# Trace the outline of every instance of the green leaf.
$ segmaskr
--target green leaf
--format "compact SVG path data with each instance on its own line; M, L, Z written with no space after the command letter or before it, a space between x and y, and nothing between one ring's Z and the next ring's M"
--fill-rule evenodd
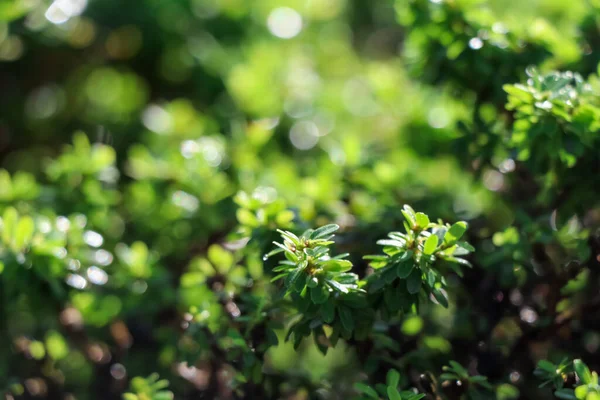
M310 294L312 301L316 304L322 304L326 302L330 294L328 289L321 285L316 286L310 289Z
M582 385L575 388L574 393L576 398L581 400L586 399L589 391L589 389L587 385Z
M404 205L403 210L402 208L401 212L407 221L410 228L416 226L416 215L414 211L410 206L406 205Z
M46 351L44 346L42 342L36 341L32 341L29 345L29 352L34 359L39 360L43 359L46 355Z
M399 384L400 375L398 371L394 369L390 369L387 374L386 381L388 386L397 387Z
M254 214L250 211L248 210L243 208L239 208L236 212L236 216L239 223L242 225L248 226L252 228L258 227L260 224L258 220Z
M331 287L340 292L344 293L348 293L348 288L344 285L332 279L330 279L326 281Z
M461 378L457 375L453 373L449 373L445 372L447 373L443 373L439 376L440 380L456 380Z
M346 330L351 331L354 329L355 325L351 310L346 307L342 306L338 308L338 310L341 322L343 326Z
M287 239L295 245L298 246L300 243L300 239L293 233L288 231L284 231L279 229L277 229L277 232L285 239Z
M346 260L331 259L321 263L323 269L329 272L345 272L351 270L353 265L350 261Z
M173 400L174 398L174 396L172 392L168 391L161 391L156 393L155 393L152 399L153 400Z
M225 275L234 263L234 258L232 253L226 250L222 247L218 245L214 244L208 248L207 257L211 263L215 266L218 271Z
M423 250L424 255L430 255L434 253L435 252L438 245L438 241L439 241L438 237L435 235L430 235L425 242Z
M14 232L16 228L17 222L19 217L17 211L11 207L6 208L2 217L2 226L1 224L2 232L2 239L4 243L11 243Z
M280 226L286 226L294 219L295 215L293 211L289 210L285 210L278 213L275 218L276 223Z
M446 233L444 236L444 244L453 244L459 240L463 236L466 231L468 226L466 222L461 221L452 225L450 229Z
M417 315L412 315L407 318L402 324L401 331L406 335L410 336L414 336L420 333L423 328L424 323L422 318Z
M431 288L433 288L435 284L436 280L436 276L437 276L436 272L432 269L428 269L426 275L426 279L427 285Z
M422 284L421 271L419 268L414 268L412 272L408 277L406 283L407 281L407 289L409 293L414 294L418 293L420 290Z
M475 248L471 245L468 243L464 241L459 241L458 243L457 241L457 246L469 252L474 252L475 250Z
M405 261L400 263L397 267L396 270L397 276L401 279L405 279L410 275L413 270L415 266L414 262L411 257L411 259Z
M306 272L302 271L299 277L295 282L294 287L295 291L299 292L299 293L303 291L306 286L308 281L310 277Z
M550 373L554 373L553 374L556 372L557 366L550 362L546 360L540 360L537 365L537 367Z
M577 359L573 361L574 368L581 382L582 382L586 384L592 383L593 378L591 373L589 369L580 359Z
M321 227L313 231L311 235L310 234L311 239L317 239L322 238L328 236L339 229L339 225L335 224L330 224Z
M297 291L301 291L296 289L296 281L300 281L301 284L302 282L301 278L307 274L304 274L303 270L299 268L297 268L290 272L286 278L285 279L285 284L289 289L293 289ZM305 284L305 279L304 282Z
M274 330L270 329L266 329L266 331L267 343L271 346L276 346L279 344L279 340Z
M358 382L354 384L354 388L358 391L366 395L371 398L375 399L379 399L379 397L376 391L371 387L365 384Z
M554 392L555 397L566 400L577 400L577 398L573 390L564 388Z
M29 216L24 216L18 221L14 239L15 247L16 249L21 250L28 246L33 236L34 230L34 223L33 219Z
M433 294L435 298L444 308L448 308L448 300L445 294L440 290L436 288L435 287L432 291Z
M387 389L387 394L390 400L402 400L400 394L397 389L396 387L388 386Z
M314 288L318 286L319 285L319 281L318 280L314 275L307 280L307 286L310 288Z
M326 323L331 323L334 321L335 317L335 306L333 302L329 301L322 304L320 309L320 313L323 319Z
M63 336L59 333L55 331L49 331L46 335L45 339L47 351L50 357L56 360L62 359L67 356L69 352L69 348Z
M462 377L468 377L469 375L468 371L460 364L457 362L453 360L452 359L449 363L453 370Z
M398 240L392 239L381 239L376 242L378 245L402 248L407 244L405 243L407 242Z
M496 399L499 400L509 400L516 399L520 396L520 391L515 386L508 384L500 384L496 389Z
M444 257L444 260L449 262L452 263L463 265L469 267L469 268L472 267L471 263L467 260L461 258L449 256L450 257Z
M386 270L382 273L382 277L385 281L387 284L391 284L397 277L396 269L392 267L392 268Z
M429 217L425 214L421 212L417 212L416 215L416 221L418 226L422 229L426 229L430 222Z
M600 400L600 392L592 392L588 393L585 399L586 400Z
M0 22L9 22L17 19L27 14L28 11L31 7L30 3L21 1L0 1Z

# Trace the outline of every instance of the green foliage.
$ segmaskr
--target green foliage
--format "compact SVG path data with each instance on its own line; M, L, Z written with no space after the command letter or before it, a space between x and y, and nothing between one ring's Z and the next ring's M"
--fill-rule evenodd
M468 371L459 363L451 360L449 366L444 366L442 370L446 371L440 375L440 379L448 381L460 381L462 385L467 386L469 391L476 391L479 387L488 390L492 390L492 386L487 382L487 378L480 375L470 376Z
M131 380L130 387L130 392L123 394L123 400L172 400L174 397L173 393L165 389L168 387L169 383L167 380L159 380L158 374L153 374L145 378L141 377L135 377Z
M564 359L558 364L554 364L547 360L540 360L534 373L537 377L543 381L540 387L542 387L551 384L559 390L563 388L564 380L567 376L568 373L572 372L572 363L567 361L569 359Z
M425 394L419 394L409 390L399 390L398 388L400 380L400 375L398 371L394 369L390 369L387 374L386 383L377 385L376 389L363 383L357 382L354 386L364 399L378 399L401 400L418 400L424 398Z
M593 373L579 358L569 362L565 358L559 365L555 365L546 360L540 360L534 375L545 381L539 386L542 387L552 383L557 390L553 394L560 399L585 400L594 400L600 398L600 387L598 384L598 374L594 371ZM575 373L577 378L577 384L572 388L563 388L564 384L569 378L568 374L572 374Z
M268 254L270 256L282 252L287 259L272 271L278 273L272 280L283 279L286 291L290 295L297 309L303 312L303 318L295 324L289 331L295 335L295 347L299 346L301 339L312 332L316 339L324 334L323 325L328 324L334 329L329 339L334 346L340 335L345 338L350 338L355 329L364 332L368 327L369 317L360 313L367 305L363 290L359 288L358 276L350 272L353 263L345 259L349 254L341 254L331 258L328 246L334 243L331 239L340 226L331 224L315 229L310 229L298 236L288 231L280 231L284 243L273 242L279 248ZM317 342L320 348L326 351L326 347Z
M366 256L375 271L368 279L368 291L374 294L384 288L383 294L388 313L393 313L399 309L408 311L418 306L419 296L430 297L443 306L448 308L447 283L440 264L445 264L459 276L463 276L461 266L470 266L469 262L462 257L475 249L466 242L460 240L467 229L467 223L462 221L454 224L432 223L427 215L420 212L416 213L410 206L405 205L401 211L405 219L404 225L406 233L393 232L388 235L389 239L378 240L377 244L384 246L384 256Z
M600 3L596 0L403 0L380 2L341 0L138 0L0 0L0 394L8 398L149 399L189 398L250 399L341 399L441 400L543 398L598 400L599 305L600 263L600 79Z
M600 99L597 94L598 90L597 77L587 83L580 74L570 72L541 74L533 68L529 68L527 84L506 85L504 89L508 94L507 110L514 110L516 119L510 141L510 146L516 150L518 160L531 162L531 171L542 174L547 174L546 185L562 180L566 169L574 167L581 160L597 159L595 148L599 145L596 132L600 129Z

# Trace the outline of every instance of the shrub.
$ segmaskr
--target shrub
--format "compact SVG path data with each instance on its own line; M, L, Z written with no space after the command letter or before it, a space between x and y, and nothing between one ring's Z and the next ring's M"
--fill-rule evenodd
M516 399L521 398L600 399L598 379L600 247L600 87L597 46L600 40L600 5L597 1L399 0L395 2L232 0L89 0L0 0L0 349L0 390L7 399L242 399Z

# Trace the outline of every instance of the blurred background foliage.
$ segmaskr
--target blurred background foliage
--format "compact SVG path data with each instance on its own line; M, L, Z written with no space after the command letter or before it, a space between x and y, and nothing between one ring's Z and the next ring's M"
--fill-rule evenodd
M0 0L0 387L9 398L118 399L130 387L127 399L162 399L174 396L152 372L168 379L175 398L342 398L355 395L354 382L384 383L390 367L401 371L400 385L415 385L421 372L439 374L450 359L457 359L474 375L487 375L498 399L549 396L532 375L540 358L581 357L597 371L600 340L598 311L600 131L600 2L596 0L379 0ZM478 249L464 278L448 274L449 308L426 305L419 313L374 326L368 344L341 341L325 355L308 339L296 350L284 340L286 327L297 313L288 303L273 300L279 287L270 282L275 261L264 259L277 228L298 230L334 222L342 227L335 246L350 256L360 276L370 269L361 255L377 253L376 241L402 226L401 206L405 203L445 221L467 220L471 225L469 241Z

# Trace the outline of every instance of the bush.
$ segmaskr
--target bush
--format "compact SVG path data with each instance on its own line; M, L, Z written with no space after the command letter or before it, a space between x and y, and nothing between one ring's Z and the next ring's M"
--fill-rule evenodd
M401 0L394 2L235 0L0 0L0 349L0 389L7 399L342 399L525 399L532 398L599 400L600 296L600 69L600 5L599 1Z

